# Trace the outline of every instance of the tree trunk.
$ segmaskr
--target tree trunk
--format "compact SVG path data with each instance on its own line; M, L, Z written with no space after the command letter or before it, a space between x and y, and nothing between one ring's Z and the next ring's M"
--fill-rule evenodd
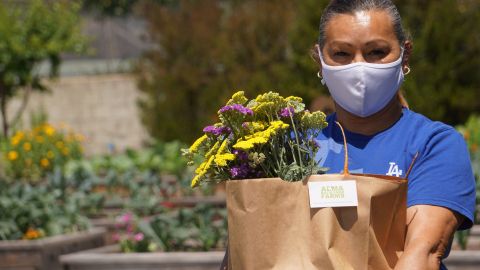
M11 127L15 127L20 120L28 104L32 88L31 86L26 86L24 91L25 91L22 101L22 103L20 107L16 113L13 119L9 125Z
M3 134L5 138L8 137L8 133L9 129L7 117L7 107L6 109L7 101L7 94L6 89L3 84L4 83L0 82L0 108L2 120L3 130Z

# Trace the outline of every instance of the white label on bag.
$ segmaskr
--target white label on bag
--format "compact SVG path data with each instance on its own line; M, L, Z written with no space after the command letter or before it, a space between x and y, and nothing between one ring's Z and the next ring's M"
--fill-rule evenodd
M334 207L347 207L358 206L358 199L357 194L356 181L352 180L348 180L344 181L338 181L316 182L309 182L308 184L310 205L311 208Z

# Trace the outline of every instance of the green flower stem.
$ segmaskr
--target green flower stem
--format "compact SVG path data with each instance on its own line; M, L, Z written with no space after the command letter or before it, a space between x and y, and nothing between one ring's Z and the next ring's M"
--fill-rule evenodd
M278 155L278 151L275 150L277 150L274 143L273 144L273 140L271 140L270 143L271 148L273 156L274 156L275 161L277 164L277 174L279 170L280 171L281 166L279 160L277 156Z
M293 118L292 114L289 114L290 116L291 121L295 135L295 137L297 144L297 150L299 158L300 168L303 169L302 159L301 157L300 148L299 150L300 143L298 137L298 132L297 132L295 124ZM292 152L293 156L295 156L294 153L293 154Z

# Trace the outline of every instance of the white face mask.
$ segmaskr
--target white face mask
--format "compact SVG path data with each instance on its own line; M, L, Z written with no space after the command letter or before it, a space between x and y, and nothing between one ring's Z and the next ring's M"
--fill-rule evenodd
M324 63L320 50L319 53L322 64L322 74L323 76L322 83L327 85L328 89L336 103L344 109L353 114L362 117L367 117L383 109L392 99L397 92L404 79L402 68L403 49L400 58L392 63L382 64L377 64L362 62L339 66L330 66Z

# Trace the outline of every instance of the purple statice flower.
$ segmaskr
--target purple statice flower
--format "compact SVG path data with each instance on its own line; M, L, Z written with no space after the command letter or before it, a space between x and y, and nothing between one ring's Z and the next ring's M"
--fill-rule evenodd
M219 113L223 113L229 111L236 111L244 115L248 115L252 116L253 115L253 111L250 109L239 104L232 104L234 105L229 105L222 107L219 111Z
M234 166L230 169L230 173L233 179L240 179L247 178L249 174L250 170L249 165L244 163L236 166Z
M292 116L293 116L294 112L294 108L292 107L287 107L283 109L282 109L279 114L282 117L286 118Z
M217 127L211 125L206 127L202 130L204 131L202 132L209 133L215 136L219 136L223 134L227 134L231 133L231 129L228 127L223 126Z
M248 161L248 154L246 152L239 150L234 150L233 153L238 159L238 160L243 162L244 161Z

